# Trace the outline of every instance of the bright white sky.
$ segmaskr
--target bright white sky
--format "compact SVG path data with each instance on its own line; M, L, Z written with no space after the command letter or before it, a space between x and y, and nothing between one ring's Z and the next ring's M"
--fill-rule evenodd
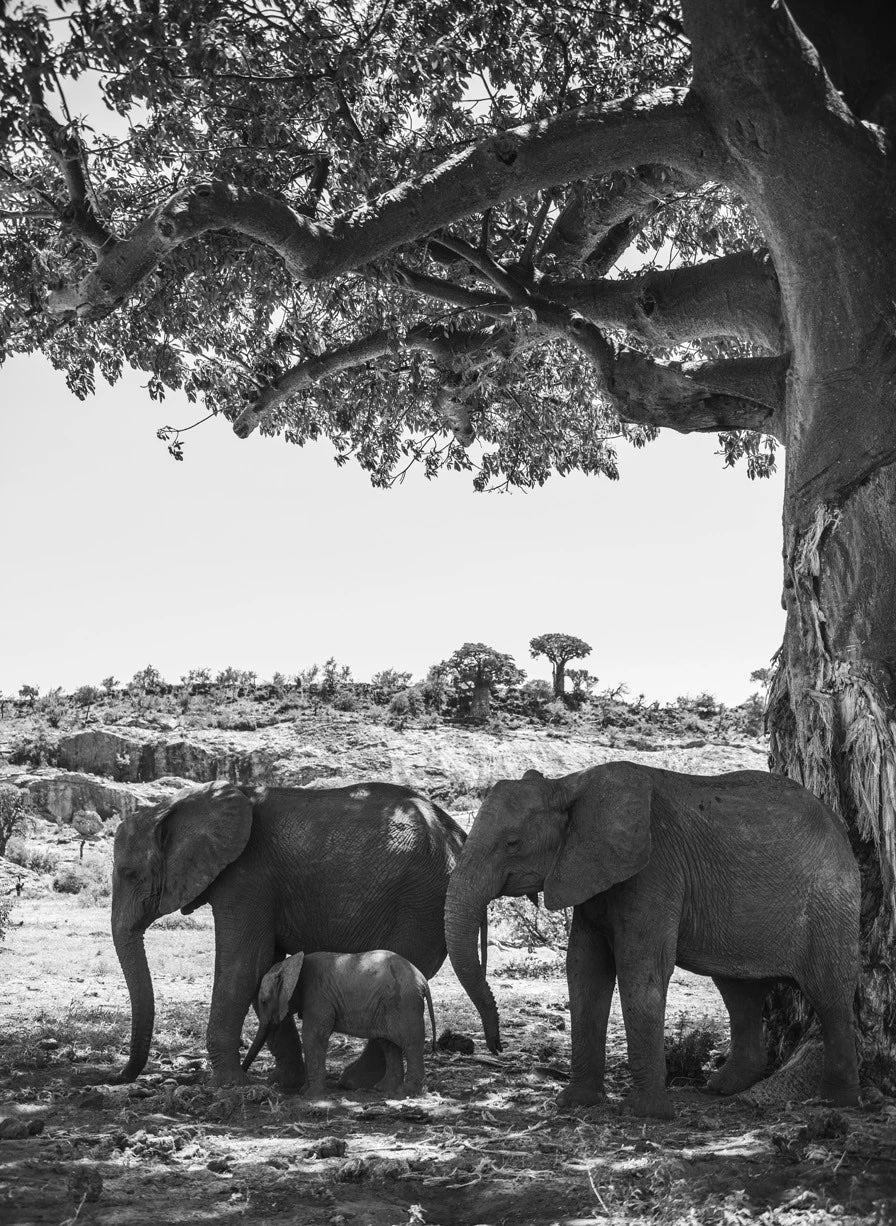
M150 662L175 681L192 666L252 668L263 678L335 656L362 679L389 665L420 675L466 640L482 641L513 655L530 676L550 677L547 661L530 661L527 642L535 634L559 630L583 637L594 649L586 663L604 686L626 681L632 693L667 701L706 689L731 704L750 693L749 672L766 664L782 638L780 535L781 477L750 483L742 469L723 470L715 437L665 435L641 452L620 445L621 481L576 476L554 479L540 491L477 496L467 474L447 474L430 483L415 471L393 491L374 490L356 465L337 468L326 443L300 449L255 435L241 443L224 422L213 421L186 436L185 462L174 462L154 435L157 426L194 421L196 408L176 399L153 405L136 375L80 404L43 358L14 359L0 370L0 401L5 449L1 486L3 598L0 604L0 691L16 693L23 683L68 689L112 675L124 681Z

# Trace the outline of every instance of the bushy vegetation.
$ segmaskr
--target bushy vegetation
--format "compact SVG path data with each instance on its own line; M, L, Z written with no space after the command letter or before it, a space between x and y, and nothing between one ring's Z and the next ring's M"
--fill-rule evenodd
M11 717L21 722L24 733L10 737L9 761L25 766L53 765L57 738L91 721L115 724L137 717L150 723L174 719L182 726L213 726L232 731L247 731L293 719L299 711L326 709L347 716L355 714L401 729L414 725L433 726L439 722L471 722L498 733L528 724L545 726L548 735L562 735L569 727L590 727L622 738L622 746L638 747L638 738L662 735L725 738L764 735L765 693L757 690L738 706L728 707L708 692L679 696L673 704L648 703L643 694L630 698L625 684L598 689L598 677L584 668L566 667L566 662L590 653L590 645L572 635L546 634L531 639L532 655L547 655L553 664L554 680L528 679L511 655L483 643L466 643L429 669L424 679L414 683L411 673L393 666L377 671L368 682L355 679L349 666L332 657L293 673L278 671L265 681L254 672L231 665L214 673L207 667L189 669L177 683L169 683L151 663L122 685L111 673L97 686L86 684L67 695L56 687L42 696L34 686L22 685L18 699L5 699ZM754 670L751 680L765 686L768 670Z
M20 829L27 809L27 794L14 785L3 783L0 787L0 855L4 854L10 837Z

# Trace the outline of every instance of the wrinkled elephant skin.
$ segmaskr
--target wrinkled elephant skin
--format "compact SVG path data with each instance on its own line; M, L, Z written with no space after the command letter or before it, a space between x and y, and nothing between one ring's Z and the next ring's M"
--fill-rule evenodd
M618 761L552 781L531 770L519 781L500 781L490 790L473 824L448 890L446 927L449 955L458 977L480 1013L489 1047L500 1050L497 1008L476 955L476 929L490 899L542 890L548 909L574 908L566 963L571 1012L572 1078L560 1102L590 1104L603 1098L607 1022L614 987L618 979L633 1085L628 1104L639 1115L670 1116L673 1110L665 1088L664 1018L667 984L675 965L714 978L731 1018L731 1050L727 1062L711 1080L710 1088L727 1095L745 1089L764 1075L766 1059L762 1027L763 1001L774 980L794 980L819 1015L824 1045L823 1096L839 1104L856 1103L858 1086L852 1007L859 969L859 872L841 822L823 803L790 779L752 770L705 778Z
M243 1081L238 1049L243 1022L264 975L276 961L293 952L392 950L408 959L428 979L436 972L446 956L443 916L448 879L464 842L464 831L439 808L409 788L380 782L330 789L252 788L218 782L185 790L167 804L129 816L116 833L113 875L112 934L131 997L132 1023L130 1055L120 1080L133 1080L146 1064L154 1022L154 997L142 934L155 919L179 908L187 913L208 902L215 921L215 972L207 1035L209 1056L215 1080L220 1084ZM268 1034L281 1081L300 1085L305 1075L301 1047L291 1016ZM349 1085L367 1085L383 1076L384 1051L372 1042L349 1074Z

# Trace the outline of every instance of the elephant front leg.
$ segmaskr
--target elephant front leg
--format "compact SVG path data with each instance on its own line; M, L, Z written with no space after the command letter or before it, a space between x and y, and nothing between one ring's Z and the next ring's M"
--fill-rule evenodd
M300 1089L306 1080L306 1071L301 1041L292 1015L288 1015L280 1023L271 1027L268 1033L267 1042L268 1047L274 1057L276 1066L274 1081L284 1089Z
M615 959L607 939L584 919L579 908L575 907L567 951L567 971L571 1016L571 1082L556 1099L559 1106L590 1105L604 1101L604 1084L607 1026L616 977Z
M248 1080L240 1065L240 1043L243 1025L263 975L272 966L274 951L273 938L257 937L251 942L247 936L248 926L241 916L216 909L215 916L216 945L214 979L207 1031L207 1045L213 1080L216 1085L244 1084Z
M665 1087L666 1067L664 1044L664 1022L667 987L673 963L647 949L632 951L631 958L620 959L619 978L620 999L626 1032L629 1062L633 1085L623 1104L636 1115L663 1118L674 1118L674 1108Z

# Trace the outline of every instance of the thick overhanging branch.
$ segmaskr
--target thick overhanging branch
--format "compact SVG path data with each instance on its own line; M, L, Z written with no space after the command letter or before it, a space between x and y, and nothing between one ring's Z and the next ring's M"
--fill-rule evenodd
M631 351L617 355L611 386L617 413L627 423L669 428L682 433L751 430L770 435L784 443L784 384L788 361L783 357L740 359L681 368L662 365Z
M692 175L665 165L643 165L597 181L577 183L570 199L558 216L541 250L541 255L552 255L562 261L581 265L587 261L596 272L605 272L629 244L637 232L668 198L696 186Z
M176 193L138 226L107 259L104 253L78 285L50 294L49 309L55 314L101 317L130 295L166 254L184 242L210 230L231 229L263 243L280 253L293 277L306 282L329 278L358 268L455 221L512 198L581 177L660 160L703 179L718 177L721 164L714 135L684 89L662 89L655 93L572 110L554 118L501 132L454 156L412 182L403 184L326 226L302 215L281 199L220 182L200 184Z
M500 347L500 335L492 328L449 332L443 325L419 324L405 331L382 329L350 343L299 363L265 386L251 403L245 407L233 423L233 429L239 438L246 438L257 428L268 413L291 396L309 388L327 378L376 360L415 350L422 350L449 365L468 355L483 352L496 356ZM468 416L465 423L454 409L444 416L460 444L468 447L474 439Z
M693 266L653 272L623 280L541 280L537 290L546 296L569 305L598 325L626 330L659 347L671 347L689 340L712 337L736 337L778 352L783 346L783 322L778 281L766 251L738 253Z

